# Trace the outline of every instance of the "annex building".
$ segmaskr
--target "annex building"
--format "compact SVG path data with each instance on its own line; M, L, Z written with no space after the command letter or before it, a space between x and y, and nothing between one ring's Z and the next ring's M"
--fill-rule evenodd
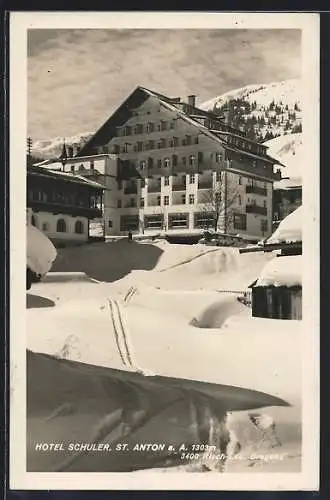
M104 226L106 235L125 234L129 231L143 233L160 232L173 233L200 232L211 227L217 230L255 240L268 236L272 232L273 204L273 181L280 178L273 166L279 162L268 155L266 146L249 140L242 131L231 128L226 122L226 117L203 111L195 106L195 96L189 96L187 102L182 102L181 98L170 98L139 86L131 94L83 147L72 157L67 158L65 168L70 172L79 174L105 185L104 206ZM56 168L55 162L46 162L45 168Z

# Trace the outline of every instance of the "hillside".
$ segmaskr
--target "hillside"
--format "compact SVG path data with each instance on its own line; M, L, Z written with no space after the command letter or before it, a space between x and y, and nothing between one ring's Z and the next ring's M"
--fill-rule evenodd
M230 91L215 97L201 104L199 108L219 114L221 114L226 106L229 111L229 124L246 132L248 137L255 140L262 141L266 141L278 136L301 132L302 128L301 124L302 116L300 80L286 80L288 81L275 82L267 84L260 84L250 85Z

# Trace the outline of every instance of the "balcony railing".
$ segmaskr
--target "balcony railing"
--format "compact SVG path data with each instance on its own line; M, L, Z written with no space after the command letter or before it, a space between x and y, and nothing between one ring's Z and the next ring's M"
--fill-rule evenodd
M256 205L246 205L246 213L251 213L258 214L262 215L267 216L267 208L254 204Z
M46 201L28 200L27 206L32 208L36 211L45 211L58 214L62 213L70 215L77 216L92 218L102 217L103 213L102 209L98 207L93 206L81 205L72 205L61 202Z
M198 184L198 189L212 189L213 185L212 181L211 180L209 181L199 181Z
M124 194L137 194L137 186L128 186L124 188Z
M151 185L149 183L148 188L148 192L152 193L156 193L161 192L161 185L160 183L156 185L155 184Z
M185 191L186 189L186 184L184 183L180 184L172 184L172 191Z
M267 189L260 187L251 185L247 185L246 188L246 193L251 193L258 194L263 196L267 196Z

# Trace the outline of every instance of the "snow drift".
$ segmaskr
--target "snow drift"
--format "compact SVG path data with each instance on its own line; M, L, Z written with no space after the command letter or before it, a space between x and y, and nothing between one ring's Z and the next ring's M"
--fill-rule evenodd
M34 272L37 276L42 277L49 271L56 257L57 253L55 248L51 241L42 233L36 228L32 226L27 226L26 230L27 234L27 268Z

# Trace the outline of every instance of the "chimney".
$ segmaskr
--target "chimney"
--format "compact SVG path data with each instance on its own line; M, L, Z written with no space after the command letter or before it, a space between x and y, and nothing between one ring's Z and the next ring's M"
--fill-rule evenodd
M188 105L194 107L195 107L196 103L196 96L194 95L189 95L188 98Z
M228 124L229 120L229 110L228 106L225 106L222 111L223 115L223 119L226 124Z

